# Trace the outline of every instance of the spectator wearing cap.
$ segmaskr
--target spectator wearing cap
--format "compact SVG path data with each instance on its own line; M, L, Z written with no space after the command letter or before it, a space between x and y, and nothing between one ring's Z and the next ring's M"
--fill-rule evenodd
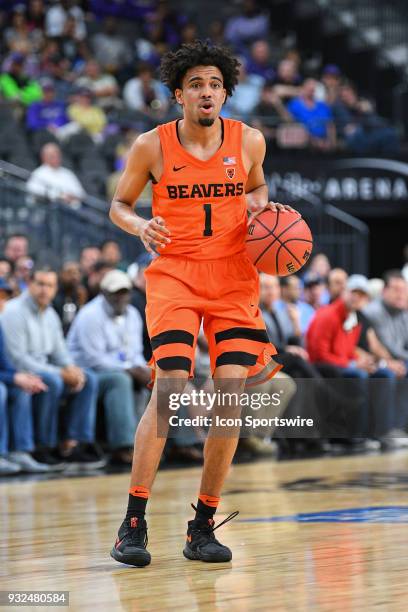
M320 83L317 85L315 96L316 100L323 101L330 105L334 104L338 97L341 83L341 77L342 77L340 69L336 64L329 64L323 67Z
M371 436L384 436L392 429L394 420L393 409L395 402L395 375L382 364L377 364L375 358L366 350L360 350L359 343L361 337L366 335L366 331L369 325L361 311L369 299L368 279L361 275L352 275L348 280L346 291L330 305L324 306L317 311L306 334L306 346L312 363L315 363L323 374L332 378L347 378L354 379L354 383L348 387L361 402L356 419L353 437L369 437L369 393L368 378L382 378L381 384L376 386L371 398L372 419Z
M2 315L2 323L7 353L14 367L18 370L25 371L40 377L48 389L37 394L33 399L37 448L34 455L35 459L51 466L60 465L62 456L67 463L83 468L97 468L105 466L105 462L94 442L97 392L97 379L91 371L84 371L76 365L66 346L59 317L51 305L57 290L57 273L46 266L33 271L29 288L18 297L8 301ZM59 450L57 450L60 400L64 397L68 400L63 413L63 438Z
M96 373L99 383L99 396L104 404L107 439L115 459L123 463L131 463L134 436L138 419L135 407L134 389L140 391L150 380L150 372L143 355L143 323L139 313L130 303L132 284L127 274L119 270L112 270L106 274L101 283L101 293L80 310L71 327L68 336L68 346L76 362L85 368L90 368ZM145 397L139 393L137 409L140 415L144 408L141 404Z
M335 148L336 142L336 131L334 126L332 112L330 106L324 102L315 100L315 95L317 83L316 79L307 78L301 87L299 96L292 99L287 105L287 109L294 119L305 127L309 134L310 142L311 146L321 150L331 150Z
M76 93L74 102L68 106L68 115L71 121L75 122L77 125L91 136L95 142L100 142L102 137L102 133L107 122L107 119L103 109L94 104L92 93L89 89L81 88Z
M303 279L303 288L304 286L303 295L304 301L312 307L315 311L322 306L325 301L326 284L324 278L316 273L312 272L308 272Z
M66 106L64 102L56 100L55 95L55 87L52 79L45 79L41 82L43 94L43 100L30 104L27 110L26 119L27 128L32 131L45 130L53 133L57 133L59 128L67 124L68 120L66 113Z
M53 199L59 199L72 206L77 207L81 204L81 200L85 198L86 194L81 184L75 174L69 169L62 166L61 153L59 146L53 143L46 143L41 150L41 155L42 165L33 171L26 185L27 192L36 196L44 196Z
M40 84L36 81L31 79L26 75L24 69L25 57L22 53L16 52L11 55L9 70L0 75L0 92L4 99L18 103L25 107L37 101L41 100L42 96L42 90Z

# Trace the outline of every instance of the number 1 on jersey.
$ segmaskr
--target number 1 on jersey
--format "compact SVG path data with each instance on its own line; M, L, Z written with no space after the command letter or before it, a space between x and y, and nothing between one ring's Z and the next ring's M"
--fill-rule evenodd
M213 233L211 225L211 215L212 213L211 208L211 204L204 204L203 207L204 207L205 219L205 228L203 232L203 236L212 236Z

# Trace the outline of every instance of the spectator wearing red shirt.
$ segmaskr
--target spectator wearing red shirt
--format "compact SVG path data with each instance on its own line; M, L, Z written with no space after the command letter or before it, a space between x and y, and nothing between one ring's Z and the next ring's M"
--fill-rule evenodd
M320 308L312 321L306 335L306 344L310 359L325 376L332 378L350 378L355 380L347 385L342 384L341 391L350 397L350 404L358 408L351 438L367 437L370 407L372 415L370 431L375 436L383 436L393 427L393 408L395 404L395 375L386 368L379 368L370 354L364 351L359 351L358 344L363 326L368 324L360 312L367 302L369 287L367 279L361 275L352 275L348 280L346 292L330 305ZM368 384L368 378L382 378L381 382Z

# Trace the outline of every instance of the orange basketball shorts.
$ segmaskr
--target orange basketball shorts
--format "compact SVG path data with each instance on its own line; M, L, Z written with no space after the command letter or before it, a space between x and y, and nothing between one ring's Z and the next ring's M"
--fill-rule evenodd
M192 376L194 371L194 357L197 339L202 320L209 347L212 374L218 366L236 364L249 367L248 376L252 377L255 385L263 381L265 366L269 365L269 379L273 369L281 369L270 357L277 352L269 340L259 307L259 279L257 270L244 252L225 258L203 261L196 261L174 256L160 256L152 262L146 270L146 318L153 356L149 365L154 369L156 365L163 370L185 370Z

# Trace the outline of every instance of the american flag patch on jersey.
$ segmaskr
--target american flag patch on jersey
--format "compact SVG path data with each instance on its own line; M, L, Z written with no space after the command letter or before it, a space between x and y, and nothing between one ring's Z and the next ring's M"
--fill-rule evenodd
M236 157L234 156L230 156L232 157L223 157L223 164L226 165L231 165L236 164Z

